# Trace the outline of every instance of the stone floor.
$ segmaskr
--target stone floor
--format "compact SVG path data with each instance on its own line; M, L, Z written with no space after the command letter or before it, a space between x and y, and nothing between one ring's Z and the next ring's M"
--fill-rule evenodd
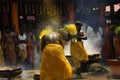
M84 72L82 73L83 79L81 79L77 76L74 74L73 75L73 80L120 80L120 79L116 79L112 77L110 67L108 66L102 66L108 71L96 72ZM15 77L11 79L4 78L0 78L0 80L34 80L34 76L35 74L39 75L39 69L34 69L36 70L23 70L23 71L20 75Z
M83 79L78 78L74 73L73 76L73 80L120 80L120 79L113 79L110 74L110 70L109 67L106 67L107 70L108 68L108 72L97 72L95 73L91 72L87 73L89 72L82 73ZM21 75L15 77L15 78L9 80L11 80L34 80L34 76L35 74L39 74L39 70L25 70L21 73L23 74L19 74ZM8 80L7 78L0 78L0 80Z

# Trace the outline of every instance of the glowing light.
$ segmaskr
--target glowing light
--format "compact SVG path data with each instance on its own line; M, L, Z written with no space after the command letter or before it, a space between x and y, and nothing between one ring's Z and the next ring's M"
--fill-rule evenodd
M110 6L106 6L105 8L105 12L110 12Z
M112 20L108 19L107 18L106 23L111 23L111 21Z
M119 10L120 8L120 4L115 4L114 6L114 10L115 12Z
M35 17L33 16L27 16L27 20L35 20Z
M18 17L21 19L23 19L23 16Z

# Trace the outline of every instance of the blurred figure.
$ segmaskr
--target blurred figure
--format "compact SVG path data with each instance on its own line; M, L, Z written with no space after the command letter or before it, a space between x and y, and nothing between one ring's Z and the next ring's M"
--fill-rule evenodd
M98 27L98 31L101 37L103 37L104 33L103 27L99 26Z
M76 74L81 77L81 64L88 61L88 55L84 47L83 43L82 39L83 40L87 39L86 35L84 33L81 29L82 23L78 21L77 23L76 21L75 25L73 24L71 24L67 26L66 27L68 33L68 37L69 39L67 40L71 39L70 50L72 60L74 64L74 66L76 70Z
M32 30L33 29L28 28L27 35L27 56L28 66L31 68L35 67L34 66L34 59L35 51L34 53L35 46L34 42L35 44L35 36Z
M115 51L115 60L116 58L120 60L120 26L117 26L115 30L115 35L113 39Z
M61 35L55 32L52 32L48 30L49 31L43 32L44 33L46 33L45 36L44 34L42 38L41 36L41 42L42 56L41 64L40 69L40 80L72 80L72 68L70 64L66 58L64 52L64 51L61 40ZM42 35L42 32L41 31L41 35ZM46 32L50 32L48 33L47 33Z
M27 56L27 37L24 29L22 28L21 27L20 32L18 35L18 41L17 39L18 45L18 55L20 64L25 65L26 64Z
M2 41L2 31L0 31L0 66L5 66L5 62L3 54Z
M116 28L114 30L114 34L113 41L115 52L115 60L116 58L120 60L120 8L116 13Z
M101 51L103 59L102 62L103 60L103 64L106 64L106 61L109 59L114 59L115 57L115 50L113 42L113 40L115 33L114 35L114 31L116 27L116 25L114 24L109 24L109 25L105 27L104 34L104 41L102 49L102 53Z
M4 44L3 42L4 47L3 45L4 49L4 54L5 60L7 65L11 66L16 65L17 62L16 53L15 47L16 43L16 37L15 39L16 34L15 31L9 28L8 27L5 31L4 29L3 40Z

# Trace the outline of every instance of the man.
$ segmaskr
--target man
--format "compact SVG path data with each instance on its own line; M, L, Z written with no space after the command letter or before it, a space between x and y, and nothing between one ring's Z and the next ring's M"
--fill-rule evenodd
M64 51L61 40L61 35L55 32L49 32L51 33L47 33L41 37L41 41L42 57L40 69L40 80L72 80L72 68L70 64L66 58L64 52Z
M27 58L27 38L24 28L23 30L21 27L20 32L18 35L18 42L17 40L18 44L18 57L20 58L19 61L21 65L22 63L22 66L25 66Z
M5 59L6 64L9 66L16 66L17 62L16 54L15 47L16 42L15 37L16 35L14 31L13 32L11 28L6 28L8 29L4 30L3 37L3 51Z
M2 47L3 49L2 44L2 30L0 30L0 67L5 66L5 61L3 53L3 50Z
M82 23L78 21L74 24L76 25L72 24L70 24L66 26L66 29L68 33L68 37L69 39L67 40L71 39L70 49L71 57L72 60L74 64L74 68L76 69L76 74L80 76L82 75L79 73L81 73L80 69L81 65L81 63L83 63L88 61L88 56L83 44L83 41L81 41L87 39L86 35L84 33L81 29Z

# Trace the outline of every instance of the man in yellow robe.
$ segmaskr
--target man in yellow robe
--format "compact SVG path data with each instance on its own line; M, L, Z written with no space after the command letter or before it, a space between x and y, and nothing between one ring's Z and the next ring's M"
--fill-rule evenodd
M82 23L78 21L75 23L75 25L77 32L75 36L70 35L73 37L71 38L76 38L76 42L73 40L71 40L71 44L70 51L72 59L74 63L74 67L76 68L76 74L81 76L81 63L87 62L88 60L88 55L84 47L83 42L82 40L86 40L87 38L87 37L81 29Z
M40 67L40 80L72 80L72 68L70 64L65 56L64 51L61 40L61 37L58 33L54 32L56 33L52 33L44 35L41 40L42 55L42 59Z
M81 29L82 23L78 21L74 24L70 24L65 26L65 29L68 33L68 39L66 40L71 40L70 49L71 58L74 64L74 69L75 67L76 73L77 75L81 76L81 73L80 75L81 71L81 63L87 62L88 60L88 55L84 47L83 43L82 39L83 40L87 39L86 35L84 33Z

